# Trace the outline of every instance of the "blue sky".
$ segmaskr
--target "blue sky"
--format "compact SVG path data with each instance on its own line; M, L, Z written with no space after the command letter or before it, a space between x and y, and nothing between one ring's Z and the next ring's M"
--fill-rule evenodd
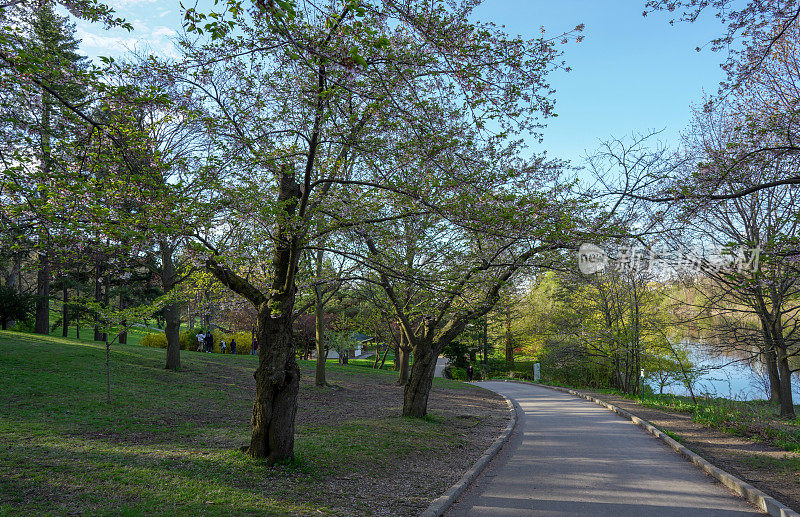
M557 34L582 23L586 23L584 42L566 45L564 57L573 70L568 73L558 72L551 77L551 84L556 88L557 118L549 120L543 147L553 157L578 159L588 150L596 149L600 140L630 135L632 131L644 132L653 129L665 129L661 139L675 146L679 141L679 134L690 122L692 104L700 103L704 92L715 94L723 73L718 65L725 56L705 50L698 52L694 48L702 45L719 32L721 25L712 17L694 25L680 24L670 25L666 16L659 13L642 16L644 2L635 0L487 0L477 13L480 17L505 25L508 32L533 36L537 34L539 26L544 25L549 34Z
M539 27L544 26L553 36L582 23L586 24L583 42L566 44L564 57L573 70L568 73L558 72L551 76L551 83L556 89L558 118L548 119L544 144L533 146L537 150L546 150L551 157L579 160L583 154L596 148L600 140L663 128L662 140L674 145L678 143L680 133L691 120L691 106L700 102L704 91L713 95L723 75L718 65L725 56L707 50L697 53L695 47L703 44L720 31L720 26L713 17L692 25L683 24L669 25L667 16L658 13L642 17L643 0L485 0L476 12L476 17L506 26L507 32L532 37L539 35ZM119 0L111 3L120 15L132 22L136 30L132 34L121 31L107 31L87 23L78 22L78 36L83 39L84 49L90 56L122 54L126 49L144 44L155 52L170 55L169 41L180 29L181 19L177 2L152 0Z

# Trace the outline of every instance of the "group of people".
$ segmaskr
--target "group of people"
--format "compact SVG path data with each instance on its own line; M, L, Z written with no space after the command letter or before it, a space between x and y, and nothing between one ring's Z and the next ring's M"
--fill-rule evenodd
M204 333L202 331L197 334L198 345L197 350L199 352L212 353L214 340L212 332Z
M198 343L197 350L198 352L213 353L214 340L213 335L210 331L206 333L201 332L197 334L197 339ZM258 355L258 342L256 337L254 335L251 345L251 355ZM230 354L237 354L237 344L235 339L231 339L230 344ZM221 340L220 345L221 353L227 353L228 345L225 340Z

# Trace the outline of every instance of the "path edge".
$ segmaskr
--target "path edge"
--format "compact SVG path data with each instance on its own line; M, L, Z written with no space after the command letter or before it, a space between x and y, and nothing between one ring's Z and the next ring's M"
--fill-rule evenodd
M517 424L518 420L518 410L512 400L502 394L498 394L504 398L511 414L511 419L501 434L484 453L462 477L443 494L432 502L425 511L420 514L420 517L440 517L483 471L490 462L499 452L509 439Z
M800 514L779 501L735 476L721 469L679 443L660 430L648 421L640 418L621 408L595 397L578 392L572 389L516 380L503 380L503 382L509 382L532 385L568 393L595 403L604 407L633 422L664 442L675 451L693 463L706 473L717 480L742 498L753 504L773 517L800 517Z

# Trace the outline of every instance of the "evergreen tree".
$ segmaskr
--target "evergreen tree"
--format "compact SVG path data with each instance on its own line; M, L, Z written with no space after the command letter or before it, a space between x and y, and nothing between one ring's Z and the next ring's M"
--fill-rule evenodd
M73 165L71 146L81 134L84 125L77 124L73 113L64 106L65 102L75 105L83 103L87 96L85 81L89 61L78 54L79 41L75 37L75 27L67 18L57 14L52 0L41 0L30 5L20 3L3 17L17 24L18 30L4 38L25 73L21 75L10 66L5 67L2 82L9 87L2 103L3 136L8 137L3 148L2 183L4 189L3 218L14 222L17 229L24 228L23 250L17 254L29 259L35 252L36 260L36 303L35 332L45 334L49 332L51 270L55 251L65 239L64 222L68 219L59 209L59 187L65 184L64 178ZM39 83L29 83L30 77L36 77ZM8 276L18 276L21 272L15 271Z

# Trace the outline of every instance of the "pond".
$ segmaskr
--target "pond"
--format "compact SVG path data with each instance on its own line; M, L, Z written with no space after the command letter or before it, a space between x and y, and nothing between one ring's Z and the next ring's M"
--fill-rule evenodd
M687 340L683 343L688 346L690 358L694 366L703 370L694 384L695 394L727 398L737 400L748 400L767 399L769 386L764 365L757 362L749 364L740 357L719 354L715 350L699 341L691 341ZM663 392L678 395L689 395L688 389L681 383L675 383L664 387ZM795 402L800 401L800 375L794 374L792 380L792 389ZM649 384L655 392L659 391L658 383L650 379Z

